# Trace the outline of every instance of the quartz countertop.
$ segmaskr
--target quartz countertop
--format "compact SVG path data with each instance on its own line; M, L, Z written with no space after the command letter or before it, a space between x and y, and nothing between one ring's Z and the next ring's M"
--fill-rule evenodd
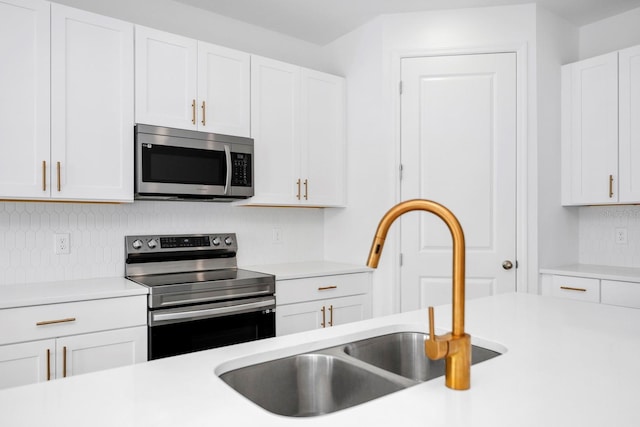
M268 274L272 274L276 276L276 280L284 280L313 277L342 274L349 274L366 272L370 272L374 270L364 265L356 265L352 264L328 261L308 261L306 262L301 262L261 265L242 266L244 269L256 271Z
M99 278L19 284L0 285L0 309L78 301L148 294L148 289L122 277L108 277L106 278Z
M610 266L586 264L572 264L562 266L540 269L540 273L545 274L564 275L609 280L614 280L640 283L640 268Z
M204 426L225 425L294 426L360 425L528 427L579 426L640 426L640 413L637 409L637 391L640 378L640 310L526 294L504 294L466 301L466 329L475 344L504 352L499 357L471 366L471 390L455 391L445 387L443 378L435 379L342 411L317 417L293 418L274 415L255 405L231 389L216 375L235 368L271 359L327 347L387 332L427 330L425 310L404 313L333 327L183 355L135 365L0 391L0 426L155 426ZM451 306L436 306L436 324L439 333L450 330Z

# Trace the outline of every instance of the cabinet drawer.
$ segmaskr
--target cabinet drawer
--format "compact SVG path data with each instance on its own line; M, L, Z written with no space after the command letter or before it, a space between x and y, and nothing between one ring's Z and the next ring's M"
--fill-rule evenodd
M0 345L9 343L22 342L84 333L142 325L146 325L146 295L128 297L114 298L16 308L0 310Z
M557 297L573 299L591 302L600 302L600 280L598 279L576 277L568 276L552 275L551 295Z
M277 305L331 298L368 293L370 290L370 273L356 273L354 274L347 274L326 276L298 279L276 281L276 299Z
M601 302L604 304L608 304L636 308L640 308L640 283L636 283L615 281L603 280L601 284Z

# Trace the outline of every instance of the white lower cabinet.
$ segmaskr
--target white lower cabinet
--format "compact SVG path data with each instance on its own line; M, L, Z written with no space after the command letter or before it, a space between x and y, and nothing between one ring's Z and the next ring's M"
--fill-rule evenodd
M610 280L591 277L583 277L554 274L542 274L542 295L558 297L625 307L634 308L640 308L640 277L638 282Z
M44 381L147 361L146 295L135 296L17 308L0 310L0 323L11 326L0 331L0 388L10 387Z
M371 318L371 273L355 273L353 274L342 274L308 278L276 281L276 335L278 336L338 325Z
M145 326L136 327L60 338L0 346L0 388L17 386L117 367L146 361L146 352L147 330Z
M621 281L601 280L601 303L606 304L617 305L627 307L640 308L640 283L626 282Z

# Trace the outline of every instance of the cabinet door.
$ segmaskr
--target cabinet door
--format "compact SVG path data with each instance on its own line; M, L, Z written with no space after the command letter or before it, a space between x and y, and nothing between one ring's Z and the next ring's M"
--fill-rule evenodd
M303 192L303 204L329 206L345 206L345 160L346 156L345 133L345 90L343 78L311 70L305 69L302 72L301 112L302 110L301 127L303 134L301 141L303 143L302 164Z
M280 336L295 333L317 329L322 327L323 318L322 313L323 304L322 301L314 301L310 302L291 304L276 307L276 336ZM325 320L329 314L325 310Z
M328 313L328 318L329 326L335 326L362 320L367 319L371 317L371 304L367 295L357 295L355 296L339 298L325 301L325 307L327 307Z
M50 81L50 43L49 2L37 0L0 0L0 56L2 62L0 72L0 198L35 198L48 197L50 183L45 181L49 165Z
M615 52L564 66L562 70L563 102L562 108L563 118L562 152L563 204L596 204L615 203L618 199L618 54Z
M51 99L52 107L51 148L53 188L51 194L53 198L70 199L119 201L133 201L133 28L132 24L53 3L52 8L52 71Z
M619 281L601 280L601 303L615 305L626 307L640 308L640 283L624 282Z
M56 345L56 369L58 378L68 376L75 375L139 363L147 360L147 326L136 327L58 338Z
M640 202L640 152L640 45L619 52L619 148L620 152L619 163L619 174L620 178L619 187L619 201L623 203L636 203Z
M251 85L252 89L251 112L251 134L255 141L255 195L249 202L253 204L296 204L300 202L301 195L299 137L299 104L300 68L292 65L260 57L252 56L251 65Z
M202 42L198 42L198 128L202 131L247 137L250 137L250 58L249 54Z
M10 387L19 386L44 381L55 378L55 340L51 339L24 343L0 346L0 389Z
M196 99L197 77L197 41L192 39L136 25L135 30L135 122L139 123L185 129L197 130L197 103Z

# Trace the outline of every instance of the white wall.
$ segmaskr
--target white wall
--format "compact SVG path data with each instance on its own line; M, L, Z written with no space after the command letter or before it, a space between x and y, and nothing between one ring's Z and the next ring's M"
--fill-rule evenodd
M524 87L535 87L535 56L536 34L534 5L515 6L384 15L327 46L328 57L337 61L333 66L345 74L348 80L349 192L349 205L346 209L325 213L325 253L328 258L363 262L366 258L377 223L386 210L398 201L398 162L399 142L397 136L398 119L397 100L397 75L399 64L397 59L404 51L459 51L510 46L525 46L528 79ZM374 276L374 315L386 314L398 310L397 259L397 235L392 227L379 267ZM530 117L524 118L530 123L526 137L531 148L535 154L535 92L528 91ZM535 210L526 226L528 234L537 235ZM532 170L527 178L533 182L537 180L536 170ZM532 266L533 278L537 283L537 266Z
M318 209L289 209L238 207L227 204L199 202L162 202L142 201L131 204L114 205L24 202L0 202L0 285L7 284L104 277L124 276L124 235L140 234L223 233L236 232L239 248L238 265L262 264L323 259L323 230L322 211ZM70 233L70 255L54 255L54 233ZM273 226L281 229L282 243L273 243L272 233Z
M611 17L591 24L585 25L580 28L580 59L584 59L613 51L640 44L640 8L636 8L628 12Z
M243 51L260 55L320 70L325 70L325 62L320 53L322 48L313 44L201 9L170 0L54 0L58 3L146 26Z
M537 57L538 143L538 168L539 172L538 189L535 193L538 197L539 227L538 244L539 264L541 268L574 263L578 262L578 208L565 208L561 206L560 166L561 153L560 146L560 88L560 65L577 60L578 50L578 28L544 9L538 7L537 20L537 38L538 42Z

